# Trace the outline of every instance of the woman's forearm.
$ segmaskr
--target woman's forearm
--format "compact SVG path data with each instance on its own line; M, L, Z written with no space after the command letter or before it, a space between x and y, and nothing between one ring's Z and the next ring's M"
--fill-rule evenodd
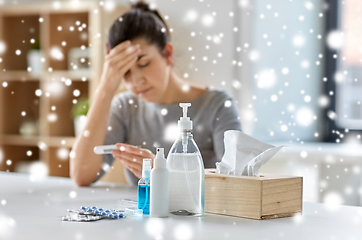
M70 160L70 175L79 186L86 186L91 184L96 179L97 175L100 170L102 162L102 156L94 154L93 151L94 146L98 145L102 145L105 137L107 121L111 102L112 100L114 91L107 89L105 85L101 84L98 88L96 92L92 103L87 115L87 121L85 126L79 135L76 139L72 149L72 154Z

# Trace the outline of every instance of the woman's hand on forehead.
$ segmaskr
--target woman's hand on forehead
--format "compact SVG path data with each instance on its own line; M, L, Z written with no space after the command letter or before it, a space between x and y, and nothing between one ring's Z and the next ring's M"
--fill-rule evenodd
M104 63L103 70L101 78L101 86L105 88L106 91L116 91L121 83L122 79L124 79L125 75L134 64L136 64L139 55L141 51L139 44L133 45L132 46L131 41L128 40L119 44L110 51L108 53L105 57L105 61Z

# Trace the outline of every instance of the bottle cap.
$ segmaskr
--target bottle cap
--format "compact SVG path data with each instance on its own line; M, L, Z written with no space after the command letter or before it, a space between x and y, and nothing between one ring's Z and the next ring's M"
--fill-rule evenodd
M157 168L166 168L166 160L164 156L164 148L157 148L156 152L156 156L154 162L154 167Z
M152 160L150 159L143 159L142 177L143 178L150 178L151 164Z
M192 130L192 122L189 117L187 117L188 106L189 108L191 105L191 103L180 103L179 105L182 109L183 107L183 115L178 122L178 126L180 130Z

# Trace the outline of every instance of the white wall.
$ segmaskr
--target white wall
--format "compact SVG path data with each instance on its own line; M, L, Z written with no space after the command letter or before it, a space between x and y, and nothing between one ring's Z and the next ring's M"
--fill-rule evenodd
M172 36L172 41L176 48L176 66L182 75L185 73L189 74L189 80L204 85L214 86L214 88L231 90L231 85L227 84L223 87L222 82L229 83L234 78L232 69L232 65L234 40L234 32L232 31L234 18L229 16L229 12L233 12L233 1L208 1L206 0L202 2L193 0L172 1L158 0L153 1L160 10L163 15L169 15L168 21L169 27L174 29ZM197 13L197 18L193 21L187 20L187 15L191 12ZM213 24L207 25L203 23L203 18L207 18L208 15L213 20ZM207 40L208 35L212 38L216 36L220 39L220 44L216 43L212 40ZM193 31L195 33L195 37L190 36ZM222 53L222 57L218 57L218 53ZM207 57L207 61L203 61L203 57ZM216 60L216 65L212 62ZM192 51L187 50L191 47ZM190 59L194 56L195 60ZM212 12L216 13L215 17ZM223 37L219 36L223 33Z

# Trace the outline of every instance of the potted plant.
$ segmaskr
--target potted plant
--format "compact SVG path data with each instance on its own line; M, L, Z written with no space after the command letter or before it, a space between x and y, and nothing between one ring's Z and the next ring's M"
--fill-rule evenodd
M77 103L73 105L72 112L73 117L74 121L74 128L75 136L79 136L78 135L81 131L83 128L85 124L87 119L86 116L89 109L89 102L88 98L81 98Z

